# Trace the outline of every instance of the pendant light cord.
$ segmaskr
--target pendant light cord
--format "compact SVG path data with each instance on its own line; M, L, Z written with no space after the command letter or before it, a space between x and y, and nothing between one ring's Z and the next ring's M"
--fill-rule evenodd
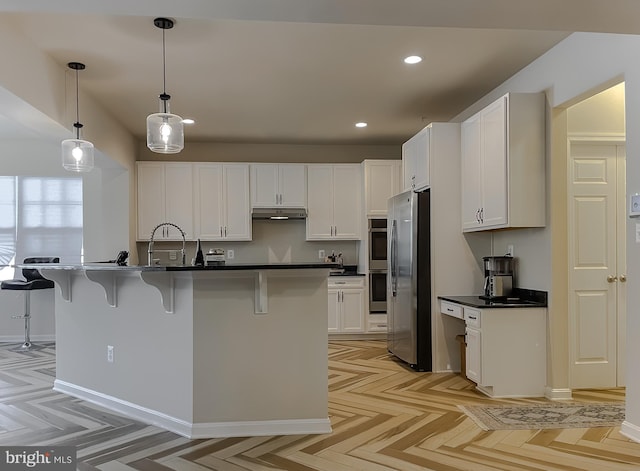
M76 80L76 123L74 123L74 127L76 128L76 137L79 141L80 137L80 128L81 126L79 120L79 73L78 69L75 70Z
M167 113L167 99L163 97L167 96L166 91L166 55L165 34L165 30L163 27L162 32L162 40L163 62L163 96L162 100L164 113Z

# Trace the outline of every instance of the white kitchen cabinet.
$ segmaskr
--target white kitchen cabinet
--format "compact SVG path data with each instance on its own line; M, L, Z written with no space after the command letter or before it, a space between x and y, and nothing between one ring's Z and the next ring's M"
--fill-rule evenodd
M462 228L464 232L519 227L545 227L545 108L544 94L512 93L501 97L461 124L462 182Z
M429 163L430 153L430 147L431 125L425 127L403 144L402 153L403 191L413 190L416 191L421 191L429 187L430 183L430 167Z
M441 301L441 312L455 318L461 318L459 313L463 313L466 338L466 376L477 384L477 389L491 397L543 397L546 383L546 308L533 307L505 308L477 308L450 302Z
M272 208L276 207L297 208L306 208L306 164L251 164L251 192L252 208Z
M364 279L360 277L330 277L328 283L328 323L329 333L363 333L365 330L365 294Z
M249 183L249 164L198 163L194 165L195 181L195 231L198 238L204 240L223 240L232 241L251 240L252 234Z
M387 202L390 197L399 193L401 189L400 178L402 161L398 160L364 160L362 164L364 173L364 178L365 210L367 218L383 218L387 216Z
M185 233L185 238L191 241L194 237L193 197L192 189L193 179L192 165L188 163L162 162L137 162L137 213L138 217L137 232L137 239L143 241L149 240L153 230L159 223L170 222L180 227ZM154 240L182 240L182 236L177 229L170 226L164 226L155 233Z
M306 221L306 240L315 240L339 239L344 240L361 240L362 207L361 200L361 185L362 176L360 164L308 164L307 169L307 195L308 215Z

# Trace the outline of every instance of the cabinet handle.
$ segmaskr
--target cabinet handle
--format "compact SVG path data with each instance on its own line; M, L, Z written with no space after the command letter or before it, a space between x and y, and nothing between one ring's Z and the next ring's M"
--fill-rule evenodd
M483 223L484 221L484 208L481 208L480 211L480 222Z
M454 312L454 310L450 308L445 309L449 312Z
M626 275L623 274L619 276L619 281L624 283L625 281L626 283Z
M476 212L476 220L479 224L480 222L480 209L478 208Z
M223 230L221 225L220 227L220 237L224 236L223 235Z
M224 226L224 235L226 239L227 236L227 226Z
M468 318L472 320L477 320L477 317L469 315Z
M613 275L609 275L608 277L607 275L607 281L608 283L612 283L616 281L617 281L617 277Z

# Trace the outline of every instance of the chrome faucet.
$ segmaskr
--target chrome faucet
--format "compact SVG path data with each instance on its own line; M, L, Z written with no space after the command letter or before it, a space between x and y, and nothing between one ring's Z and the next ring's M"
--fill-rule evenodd
M148 247L148 265L153 265L154 241L154 236L157 229L164 226L168 226L175 227L180 233L182 237L182 242L181 257L182 265L185 265L186 261L186 254L185 250L186 238L185 233L180 227L173 223L168 222L164 222L157 225L152 231ZM171 252L171 250L156 250L159 252Z

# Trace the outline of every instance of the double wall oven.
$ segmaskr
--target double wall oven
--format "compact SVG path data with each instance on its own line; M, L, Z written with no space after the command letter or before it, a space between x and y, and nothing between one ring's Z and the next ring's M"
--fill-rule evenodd
M386 288L387 280L387 219L369 219L369 231L368 235L369 239L369 309L370 313L386 313L387 309L387 292Z

